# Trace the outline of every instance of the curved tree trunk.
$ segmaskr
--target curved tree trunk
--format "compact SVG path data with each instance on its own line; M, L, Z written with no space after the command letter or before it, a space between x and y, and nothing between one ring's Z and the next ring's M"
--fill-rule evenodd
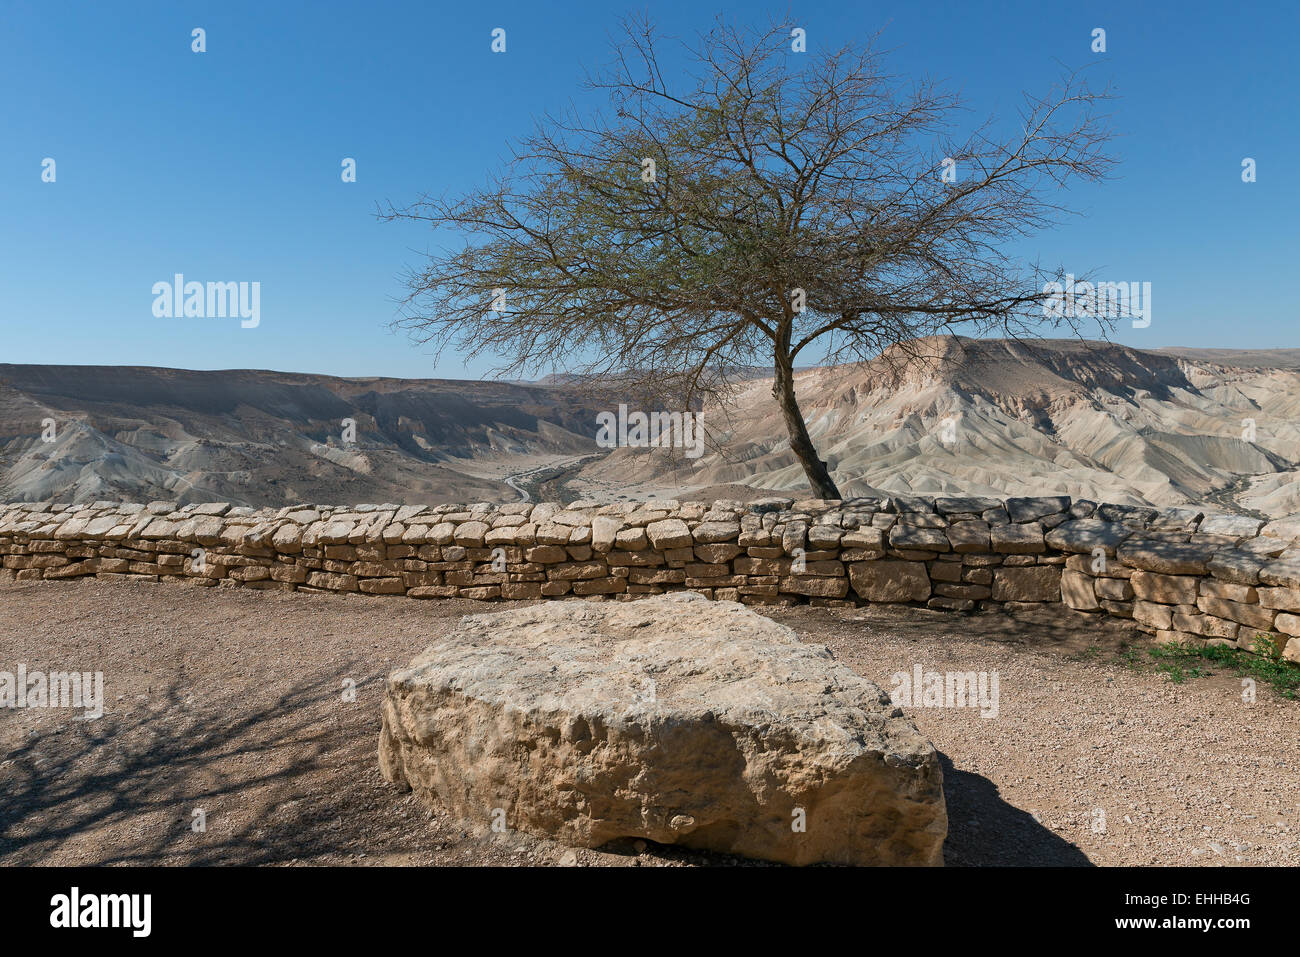
M804 469L814 496L823 499L838 500L842 497L830 474L826 464L819 456L811 440L795 395L793 364L789 359L778 355L775 365L775 378L772 393L781 410L793 452Z

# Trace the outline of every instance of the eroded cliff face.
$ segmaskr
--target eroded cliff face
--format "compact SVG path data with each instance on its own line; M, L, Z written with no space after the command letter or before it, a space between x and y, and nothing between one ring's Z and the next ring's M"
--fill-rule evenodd
M36 501L54 498L71 501L176 499L184 503L222 501L255 506L279 506L299 501L390 500L430 504L456 498L510 501L520 497L504 478L533 467L596 452L592 410L579 395L560 389L500 382L345 378L251 370L208 372L151 368L0 365L0 499Z
M1031 345L1008 341L945 340L911 352L896 368L888 358L865 364L809 370L798 375L799 398L814 439L844 495L919 494L1039 495L1057 493L1135 505L1194 505L1208 502L1274 518L1300 513L1300 490L1293 482L1300 454L1300 372L1286 368L1242 368L1109 344L1056 340ZM656 476L660 493L740 482L775 492L796 493L807 484L783 437L778 414L770 398L770 380L754 380L737 389L728 408L705 408L702 418L716 438L709 453L694 463L672 462L665 455L636 458L624 449L586 468L572 487L584 493L605 492L648 472Z

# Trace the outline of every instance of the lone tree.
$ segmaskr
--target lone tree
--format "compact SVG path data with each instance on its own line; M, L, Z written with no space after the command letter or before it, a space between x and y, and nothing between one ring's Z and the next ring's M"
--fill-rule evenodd
M587 80L587 89L607 95L610 109L545 117L513 147L505 166L486 185L456 199L425 197L411 207L383 209L380 218L416 220L455 231L464 241L411 272L402 320L419 341L499 358L503 375L562 370L654 385L693 406L725 391L736 370L767 366L793 451L818 498L842 497L809 435L795 392L795 363L815 348L824 363L907 353L923 336L1021 334L1035 325L1076 325L1072 316L1046 315L1044 282L1062 276L1008 255L1007 243L1051 224L1066 209L1053 199L1069 179L1100 180L1113 162L1103 151L1111 133L1097 105L1107 98L1069 75L1043 98L1026 97L1013 132L998 135L992 119L954 138L965 111L959 98L928 82L906 82L889 75L871 46L818 54L793 52L790 27L750 32L721 23L683 51L688 64L674 85L661 67L661 43L647 21L629 21L611 67Z

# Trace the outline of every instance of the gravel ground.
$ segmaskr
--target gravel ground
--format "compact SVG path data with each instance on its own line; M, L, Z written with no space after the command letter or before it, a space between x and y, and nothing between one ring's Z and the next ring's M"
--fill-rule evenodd
M70 709L0 709L0 864L569 864L639 866L754 863L637 842L590 852L520 835L476 838L381 781L375 759L382 678L468 614L510 604L390 599L84 580L0 584L0 669L103 671L107 714L93 721ZM1256 704L1243 703L1240 679L1224 674L1174 684L1161 674L1135 671L1117 657L1126 644L1144 640L1123 628L1061 613L961 618L923 611L885 617L858 609L797 608L772 612L806 639L827 644L846 664L890 690L896 671L998 672L998 717L986 718L973 708L906 708L944 756L950 831L944 857L952 865L1300 864L1300 706L1261 686Z

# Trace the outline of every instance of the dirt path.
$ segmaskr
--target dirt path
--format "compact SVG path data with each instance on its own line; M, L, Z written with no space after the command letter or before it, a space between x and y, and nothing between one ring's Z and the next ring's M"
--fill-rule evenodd
M551 842L515 835L476 839L381 781L375 759L381 679L480 604L88 581L0 584L0 669L103 671L107 714L91 722L69 709L0 709L0 864L207 863L579 863L641 866L740 862L725 857L659 847L572 852ZM1261 688L1255 705L1242 703L1240 681L1223 675L1176 685L1159 675L1133 672L1111 656L1128 633L1071 619L956 618L924 615L878 620L858 610L796 608L774 614L889 690L893 673L922 669L999 672L998 718L982 718L975 709L907 709L944 755L951 829L945 852L949 864L1299 864L1300 860L1300 705ZM355 682L355 701L345 701L344 682ZM206 819L206 831L193 830L197 810Z

